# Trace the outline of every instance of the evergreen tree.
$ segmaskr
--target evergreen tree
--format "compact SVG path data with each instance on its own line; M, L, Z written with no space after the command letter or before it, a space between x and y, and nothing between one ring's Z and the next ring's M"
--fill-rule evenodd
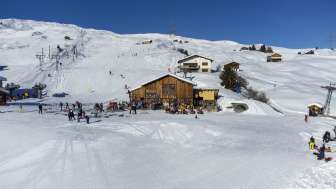
M269 53L273 53L273 49L271 47L267 47L267 48L266 52Z
M261 52L267 53L266 52L266 46L264 45L262 45L259 50Z

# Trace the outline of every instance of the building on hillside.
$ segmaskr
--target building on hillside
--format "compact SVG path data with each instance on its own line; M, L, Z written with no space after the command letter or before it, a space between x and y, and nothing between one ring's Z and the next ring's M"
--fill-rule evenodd
M145 40L147 41L143 41L142 44L152 44L153 41L151 40Z
M201 107L206 109L209 111L215 111L217 106L217 101L218 97L219 89L201 88L196 88L193 90L194 94L194 104L192 104L196 107Z
M211 72L212 64L214 61L215 60L198 55L192 55L178 61L178 68L180 72Z
M0 87L0 107L2 105L6 105L7 103L7 98L9 95L9 91L8 91L2 87Z
M225 64L223 68L223 70L226 70L239 71L239 68L240 64L236 62L230 62L232 63Z
M309 116L317 116L321 114L322 114L323 110L323 106L321 104L315 103L310 104L308 106Z
M281 55L277 53L273 53L272 55L268 56L267 57L267 62L281 62L282 60L282 55Z
M163 103L167 103L172 104L172 103L179 104L183 103L184 104L191 105L193 102L193 86L196 84L191 81L173 74L168 73L149 81L130 91L130 100L140 102L146 108L156 109L155 107L160 108L156 106L162 106Z

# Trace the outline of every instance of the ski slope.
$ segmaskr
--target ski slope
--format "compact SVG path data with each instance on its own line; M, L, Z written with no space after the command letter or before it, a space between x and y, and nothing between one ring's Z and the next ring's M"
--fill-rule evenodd
M79 99L93 102L100 101L107 101L112 99L127 100L125 85L130 88L136 87L140 84L170 70L176 72L177 60L185 56L175 50L179 48L187 49L190 54L198 54L209 57L215 60L214 69L219 65L235 61L241 63L241 75L248 80L252 87L265 91L273 103L284 111L305 112L307 103L318 102L323 104L326 92L319 87L336 80L335 71L336 52L326 49L316 50L316 55L297 55L298 51L305 52L311 49L289 49L273 47L274 51L283 54L284 63L266 63L267 54L259 52L243 51L238 51L244 45L229 41L210 41L158 34L145 34L123 35L110 32L90 29L85 29L72 25L31 21L27 20L3 19L0 31L0 52L1 58L0 65L9 65L9 70L1 73L11 81L20 83L24 87L30 87L39 81L47 84L49 95L58 92L65 92L71 95L70 99ZM51 61L46 58L41 71L38 59L34 56L44 48L44 52L48 57L48 48L51 47L51 54L55 54L57 45L65 49L77 46L79 56L75 59L63 57L60 61L64 64L56 71L55 59ZM219 73L205 74L195 74L195 80L199 87L209 87L220 88L218 77ZM153 40L152 44L136 45L146 40ZM189 42L180 44L172 41L176 39ZM221 92L224 97L227 92L221 88ZM64 36L69 36L73 40L65 40Z
M25 107L22 113L17 106L0 107L0 188L16 189L91 188L95 189L114 188L238 188L303 188L335 188L335 160L328 163L317 161L307 147L309 136L314 135L320 145L322 133L333 128L335 120L326 118L312 118L307 124L303 122L303 116L307 111L307 105L314 102L324 104L326 93L320 86L336 80L336 52L328 49L315 50L316 55L298 55L297 52L306 52L312 49L289 49L278 47L272 47L274 51L283 55L284 61L280 63L266 63L267 54L255 51L238 51L245 45L230 41L211 41L159 34L138 34L122 35L107 31L81 28L73 25L13 19L1 19L0 24L0 65L8 65L9 69L0 73L10 81L18 83L23 87L31 87L36 83L46 83L49 96L42 102L51 103L80 101L86 103L128 100L127 88L133 88L164 73L176 71L177 61L185 56L177 51L179 47L185 49L191 54L198 54L209 57L215 60L213 68L235 61L240 63L240 75L248 80L251 87L264 91L270 99L271 106L249 99L220 87L219 73L193 73L194 79L198 87L219 88L221 97L218 102L223 110L217 113L207 113L196 119L192 116L169 115L159 111L147 111L131 116L124 112L114 114L89 125L67 121L67 117L59 113L49 113L41 116L37 114L35 107ZM246 103L249 107L247 111L239 114L233 112L230 107L232 102ZM64 92L71 95L62 99L50 97L58 92ZM58 55L63 65L56 68L56 59L48 59L50 45L50 57ZM42 47L45 58L41 66L36 55L41 53ZM140 44L147 40L152 40L152 44ZM77 55L71 54L76 46ZM330 153L326 155L336 158L335 154ZM65 40L64 36L69 36L72 40ZM62 53L57 50L58 45L62 48ZM182 39L183 43L173 41ZM336 104L335 97L331 104ZM335 149L336 144L329 144ZM276 112L275 108L283 113Z

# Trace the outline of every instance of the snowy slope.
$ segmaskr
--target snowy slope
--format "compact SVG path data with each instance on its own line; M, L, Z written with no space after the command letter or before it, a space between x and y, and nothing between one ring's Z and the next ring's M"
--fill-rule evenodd
M125 85L132 88L170 70L175 71L177 60L185 56L175 50L179 48L187 49L191 54L198 54L212 58L216 61L213 67L234 61L241 63L241 75L248 80L252 87L265 91L271 100L271 105L285 113L281 115L265 104L247 99L219 86L219 73L211 73L194 74L198 87L211 87L220 88L221 98L218 103L225 109L221 112L205 114L196 119L192 116L170 115L159 112L146 111L132 117L125 113L116 113L88 126L83 123L68 122L63 114L51 113L38 116L35 107L24 107L23 113L18 112L18 106L0 107L0 188L16 189L23 188L39 189L69 188L147 188L251 188L255 189L278 188L335 188L335 160L328 163L317 161L307 148L307 141L312 134L321 145L321 137L325 130L331 130L335 123L334 119L322 118L309 119L309 123L304 123L302 113L306 113L306 105L317 101L323 104L326 92L319 87L336 80L336 52L326 49L317 50L315 55L297 55L298 51L305 52L312 49L289 49L278 47L272 48L284 56L284 63L266 63L266 53L238 50L245 45L230 41L210 41L158 34L144 34L124 35L63 24L11 19L2 19L0 23L0 65L9 65L9 70L0 73L11 82L18 82L24 87L30 87L38 82L47 83L49 95L58 92L65 92L71 95L64 99L70 102L77 100L87 103L115 99L120 100L127 99ZM75 45L78 52L76 58L60 53L62 65L57 71L55 61L46 58L40 69L38 58L34 56L43 50L47 57L49 45L53 56L57 53L57 46L70 51ZM226 107L237 101L248 104L249 110L238 115ZM152 44L136 45L146 40L153 40ZM58 102L60 99L46 98L46 102ZM181 44L172 41L176 39L189 42ZM70 36L73 40L65 40L64 36ZM336 145L331 142L331 147L335 149ZM334 153L326 154L336 158Z
M47 83L50 95L56 92L65 92L71 94L72 99L80 99L94 102L98 100L105 101L112 99L127 99L125 86L134 87L145 81L167 72L169 68L174 71L177 65L176 61L184 56L175 50L179 48L184 48L192 54L199 54L213 58L216 62L213 68L231 61L241 62L242 75L247 78L252 87L265 91L270 97L272 102L284 111L306 111L306 105L312 102L324 103L325 93L319 86L336 80L335 68L336 52L326 49L318 50L316 55L297 55L298 51L304 52L310 49L301 50L272 47L275 51L284 55L284 63L278 63L270 64L265 62L266 54L258 52L238 51L243 45L229 41L211 41L194 39L158 34L121 35L106 31L79 28L78 26L24 20L7 19L1 20L0 35L0 52L1 58L0 65L8 65L10 69L2 74L12 81L21 83L25 87L30 87L37 82ZM57 45L69 49L76 45L80 54L77 59L67 58L61 59L63 66L56 72L55 60L50 61L46 58L42 72L39 67L39 60L34 56L44 48L44 53L48 54L49 44L51 48L51 54L55 54ZM219 87L218 73L211 74L194 74L199 87ZM153 44L141 45L136 44L146 40L153 40ZM176 39L190 42L181 44L172 41ZM64 40L64 36L69 36L74 40ZM226 91L221 89L221 93L225 96ZM108 75L111 69L113 75Z

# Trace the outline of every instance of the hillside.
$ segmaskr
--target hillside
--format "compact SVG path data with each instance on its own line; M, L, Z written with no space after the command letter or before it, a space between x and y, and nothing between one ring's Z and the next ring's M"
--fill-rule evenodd
M125 85L132 88L169 70L176 70L177 60L185 56L175 49L181 48L185 49L191 54L198 54L209 57L215 60L214 70L218 66L233 61L241 63L241 75L248 80L252 87L265 91L270 98L273 105L285 112L305 112L307 104L314 102L324 103L326 92L319 87L336 80L336 75L332 73L336 72L336 52L326 49L316 50L315 55L297 55L298 51L305 52L310 49L289 49L277 47L272 47L274 51L282 54L284 58L284 63L266 63L266 53L251 51L238 51L244 45L229 41L212 41L193 39L183 37L158 34L145 34L123 35L105 31L86 29L71 25L12 19L2 19L0 27L0 65L9 65L9 71L1 72L9 81L19 83L24 87L30 87L34 84L40 82L47 84L48 94L51 95L56 92L65 92L70 94L69 100L78 99L90 102L107 101L112 99L127 100ZM200 87L211 87L220 88L221 95L230 99L241 100L241 97L223 89L219 85L219 73L205 74L195 74L195 80ZM48 48L51 48L51 56L57 54L57 45L70 52L75 46L77 51L76 58L62 54L60 60L62 66L56 71L55 59L49 60ZM40 70L39 61L35 55L41 53L43 47L46 57ZM147 40L153 40L153 44L136 44ZM187 43L173 42L176 39L189 42ZM65 40L64 36L69 36L72 40Z
M30 87L39 82L47 84L48 97L40 101L53 104L60 101L72 103L77 100L85 104L84 109L91 116L90 125L83 120L69 121L66 113L55 106L46 107L46 112L38 115L36 106L21 106L13 105L0 107L0 188L13 189L57 189L90 188L94 189L125 188L154 189L188 188L205 189L211 188L292 189L335 189L335 178L336 156L333 151L325 156L334 158L331 162L318 161L306 144L311 136L315 136L317 145L322 145L322 136L326 130L332 131L336 120L326 117L316 117L304 122L303 116L307 111L307 105L313 102L323 103L327 92L319 87L336 81L336 51L325 49L315 50L315 55L298 55L298 52L306 52L313 49L290 49L272 46L274 51L283 55L284 61L280 63L266 63L267 54L256 51L240 51L241 47L248 46L231 41L211 41L159 34L140 34L122 35L107 31L81 28L73 25L13 19L1 19L0 24L0 65L7 65L9 69L0 72L1 76L7 77L9 82L19 83L23 87ZM217 102L223 109L219 112L200 114L196 120L195 115L178 115L168 114L161 111L140 110L136 115L123 111L111 112L95 117L90 103L128 100L127 88L133 88L164 73L176 71L177 61L185 56L177 50L184 49L191 54L199 54L216 60L213 68L235 61L241 64L239 74L246 79L251 87L265 92L270 99L270 105L248 99L220 86L219 72L191 74L198 87L211 88L219 88L221 97ZM236 113L226 107L237 101L247 103L250 109L243 113ZM62 92L71 94L65 98L54 98L51 94ZM336 146L333 141L326 145L334 150ZM41 66L38 56L42 58L42 47L44 58ZM336 102L333 96L332 107L336 108ZM141 43L152 39L150 45Z

